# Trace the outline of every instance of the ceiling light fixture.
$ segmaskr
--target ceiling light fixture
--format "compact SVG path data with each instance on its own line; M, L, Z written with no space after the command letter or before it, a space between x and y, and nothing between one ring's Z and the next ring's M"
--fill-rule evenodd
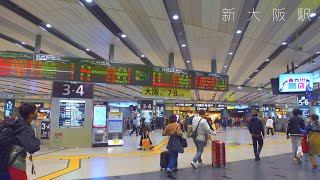
M86 51L90 51L90 49L88 48L86 48Z
M263 89L259 88L257 89L260 91Z
M295 65L297 67L300 65Z
M268 62L271 60L267 59L264 61Z
M86 0L86 2L91 3L93 1L91 0Z
M145 57L142 53L141 57L144 58Z
M286 45L288 43L284 42L283 41L282 45Z
M179 16L177 15L173 15L172 19L173 18L175 20L179 19Z
M124 34L121 35L122 38L126 38L127 36Z
M312 13L308 16L311 17L315 17L316 15L316 13Z
M242 89L242 86L239 86L236 88L241 89Z
M188 60L185 62L190 63L190 61Z
M225 65L224 68L225 68L229 67Z
M258 72L260 70L255 70L255 72Z
M236 33L239 34L243 32L241 30L237 30Z
M316 53L316 54L320 54L320 51L319 51L317 52Z
M250 80L252 78L248 77L247 79Z
M21 42L21 44L27 44L25 42Z
M232 55L234 53L230 52L229 51L229 55Z
M183 44L180 46L185 47L186 47L186 44Z
M50 24L46 24L46 27L51 28L53 26Z
M22 46L18 43L16 43L16 45L21 47Z

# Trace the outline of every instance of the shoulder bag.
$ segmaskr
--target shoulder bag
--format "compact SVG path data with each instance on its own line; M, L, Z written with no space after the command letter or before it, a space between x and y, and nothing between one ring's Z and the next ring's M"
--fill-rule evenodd
M199 122L194 132L193 130L191 136L194 140L196 138L198 134L197 131L197 130L202 119L202 117L199 121Z

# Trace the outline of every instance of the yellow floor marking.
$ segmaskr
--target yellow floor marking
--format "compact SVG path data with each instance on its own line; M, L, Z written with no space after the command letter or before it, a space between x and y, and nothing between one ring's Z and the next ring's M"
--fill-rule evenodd
M167 139L163 141L152 149L153 152L161 152L161 150L159 150L169 142L169 139Z
M50 180L64 175L76 170L80 168L80 160L84 158L88 158L89 157L81 156L77 156L79 157L66 158L64 157L60 159L67 159L69 160L68 167L66 168L55 172L39 178L35 180Z

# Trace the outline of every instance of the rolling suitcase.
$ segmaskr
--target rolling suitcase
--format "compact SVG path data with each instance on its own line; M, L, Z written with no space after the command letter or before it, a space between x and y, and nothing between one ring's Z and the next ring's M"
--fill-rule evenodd
M219 141L213 141L212 144L212 166L215 165L216 165L217 168L220 168L223 164L224 168L226 164L226 159L225 146L225 142Z
M160 165L161 169L159 170L165 170L167 167L170 161L171 155L169 152L170 151L163 151L162 153L161 151L160 158ZM176 169L177 167L177 163L175 167Z

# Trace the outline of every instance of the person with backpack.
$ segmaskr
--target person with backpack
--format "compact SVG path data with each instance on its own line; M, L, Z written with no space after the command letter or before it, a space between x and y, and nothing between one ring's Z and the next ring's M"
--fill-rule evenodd
M258 161L260 160L260 155L263 145L263 140L265 137L264 127L262 121L258 118L258 114L253 114L252 119L251 117L250 122L248 126L250 134L251 134L253 143L253 147L255 156L255 160Z
M203 110L200 110L199 112L199 116L194 117L192 121L192 125L193 129L191 137L192 137L197 149L197 153L196 154L191 162L192 167L195 169L197 169L197 163L198 161L199 165L202 165L203 163L201 156L203 153L205 145L205 140L206 134L208 134L215 135L216 133L210 129L209 125L205 118L206 114L207 113Z
M5 149L9 152L5 153L1 152L2 156L3 154L7 154L7 157L1 157L1 172L5 172L5 171L9 172L10 176L9 180L27 180L26 165L26 161L27 153L32 154L40 150L40 140L35 137L35 133L31 125L32 121L37 119L37 115L36 106L32 104L28 103L23 103L19 108L19 112L21 117L11 124L5 124L7 125L2 124L0 125L1 133L7 133L5 134L0 134L0 138L1 146L7 147L9 148L0 148L2 152ZM6 126L6 130L11 129L11 134L2 127ZM4 143L4 139L8 139L8 142ZM13 137L10 141L8 137ZM0 177L1 180L6 178ZM32 155L31 158L32 161Z
M177 171L177 167L178 153L183 153L184 151L182 144L182 134L181 125L177 122L177 118L175 115L171 115L170 117L169 115L169 123L165 129L162 134L164 136L170 136L167 148L169 150L170 156L170 160L166 170L167 174L169 178L174 178L173 174L171 173Z
M305 129L305 124L303 118L298 115L301 114L302 111L297 108L296 108L292 110L293 115L288 121L287 129L286 133L287 135L287 139L291 138L293 154L294 160L298 162L299 164L303 163L301 161L301 154L298 153L298 149L301 149L302 133L300 132L300 128L303 129Z

